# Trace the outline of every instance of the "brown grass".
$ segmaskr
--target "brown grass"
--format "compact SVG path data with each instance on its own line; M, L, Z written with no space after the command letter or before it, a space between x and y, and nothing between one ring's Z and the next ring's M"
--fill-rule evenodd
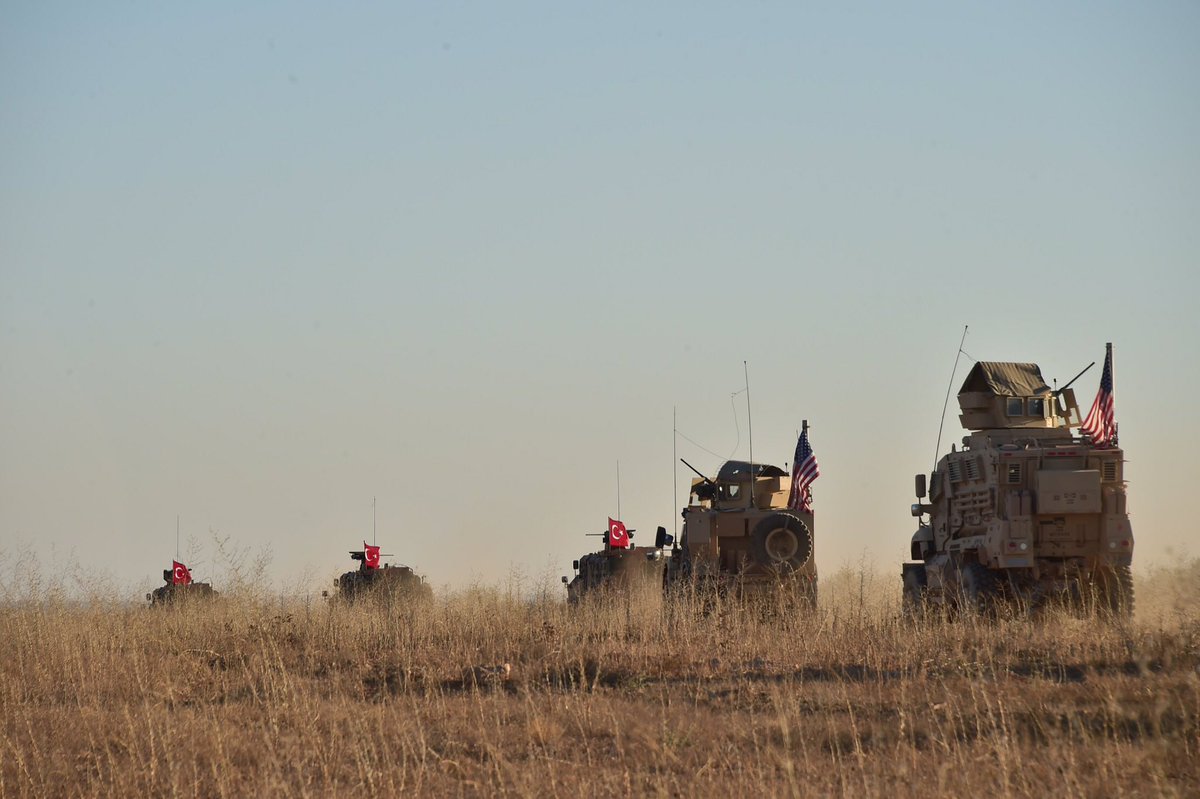
M97 600L82 605L44 596L11 597L0 609L0 796L505 795L719 795L1196 796L1200 789L1200 560L1151 572L1140 581L1139 615L1129 624L1055 614L994 622L904 624L898 617L898 578L845 569L825 579L818 612L772 614L733 607L666 613L653 591L636 602L596 603L571 612L556 598L524 601L513 592L471 588L423 605L357 606L230 596L214 604L157 611Z

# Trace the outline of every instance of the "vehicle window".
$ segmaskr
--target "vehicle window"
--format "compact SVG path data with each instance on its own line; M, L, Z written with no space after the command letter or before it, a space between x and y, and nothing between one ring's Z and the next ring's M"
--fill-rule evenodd
M1025 415L1024 399L1017 397L1009 397L1007 400L1007 416L1021 416Z
M1038 398L1030 398L1028 401L1028 415L1037 418L1045 418L1045 399L1040 397Z

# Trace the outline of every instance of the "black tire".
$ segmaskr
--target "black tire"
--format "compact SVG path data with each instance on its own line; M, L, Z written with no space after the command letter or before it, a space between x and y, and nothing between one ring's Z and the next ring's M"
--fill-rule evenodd
M993 615L997 611L1000 600L1000 586L994 573L978 562L971 562L963 565L960 571L960 604L963 609L986 615Z
M926 608L926 600L927 576L924 565L922 564L912 568L905 567L902 576L903 587L902 602L902 609L906 618L915 618L923 615Z
M753 560L760 565L788 572L802 569L811 558L813 546L812 535L804 521L789 513L779 512L766 517L756 525L751 535L750 550Z
M1098 609L1124 619L1131 617L1134 609L1134 590L1131 569L1127 564L1123 566L1107 567L1097 575L1097 589Z

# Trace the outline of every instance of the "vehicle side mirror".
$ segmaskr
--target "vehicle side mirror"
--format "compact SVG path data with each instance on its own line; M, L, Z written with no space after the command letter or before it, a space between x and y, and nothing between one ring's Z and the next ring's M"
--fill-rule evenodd
M579 560L574 560L572 565L573 569L573 570L578 571L579 567Z
M152 595L151 593L147 593L146 596L146 600L148 601L152 601Z
M915 491L917 499L923 499L926 495L927 491L926 476L924 473L915 475Z
M665 527L662 526L658 526L656 531L655 542L655 548L661 549L669 543L667 533Z
M568 584L568 577L564 575L563 575L561 579L563 584Z

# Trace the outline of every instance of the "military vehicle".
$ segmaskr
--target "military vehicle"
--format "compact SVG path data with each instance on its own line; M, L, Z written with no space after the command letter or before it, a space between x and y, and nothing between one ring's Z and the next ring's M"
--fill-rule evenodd
M779 589L791 591L814 606L817 598L817 572L814 556L814 514L790 508L791 480L787 471L772 465L730 460L722 465L715 479L708 478L683 461L699 475L691 484L688 507L683 510L684 524L680 541L668 562L664 583L668 591L687 584L741 596L779 594Z
M387 563L380 563L380 557L391 557L379 554L379 547L366 547L362 550L350 551L351 559L360 562L358 569L344 573L333 581L339 598L349 601L371 597L425 600L432 598L432 589L425 580L410 567L401 565L393 566Z
M608 532L603 534L604 546L602 550L584 555L573 563L574 577L569 580L566 575L561 578L567 589L568 604L577 605L588 595L604 590L627 591L642 586L650 586L657 591L662 584L664 564L667 559L663 549L673 543L673 537L667 534L664 527L658 527L654 546L615 547L610 544ZM635 531L629 530L630 539Z
M176 561L172 569L163 570L164 585L145 595L152 607L169 605L174 603L210 600L217 596L210 583L194 582L187 567Z
M910 510L920 523L911 541L912 562L902 565L904 607L910 614L932 604L951 611L969 608L991 612L1012 599L1033 608L1054 597L1125 614L1132 611L1133 597L1130 567L1134 542L1127 512L1122 451L1113 440L1110 446L1096 446L1088 437L1072 433L1080 425L1079 410L1069 383L1061 390L1051 391L1034 363L976 362L958 393L962 426L969 431L959 451L953 445L930 475L926 502L926 475L915 475L917 503Z

